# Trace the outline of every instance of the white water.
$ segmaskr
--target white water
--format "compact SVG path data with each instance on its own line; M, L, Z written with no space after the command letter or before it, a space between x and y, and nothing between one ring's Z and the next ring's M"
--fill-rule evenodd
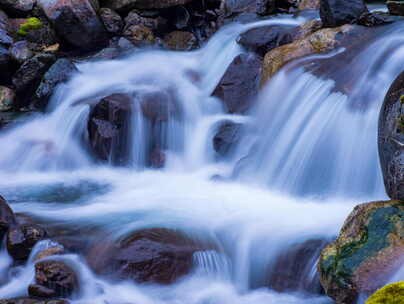
M399 34L390 33L381 46L377 40L356 58L359 65L372 54L353 87L366 94L371 103L360 111L352 109L356 94L345 95L331 91L334 85L332 80L320 79L292 65L276 76L261 94L257 108L247 117L226 115L217 100L209 96L233 58L242 51L234 41L239 33L251 27L264 24L231 26L216 35L203 50L190 53L178 53L147 50L120 60L79 64L80 74L58 90L54 97L48 114L4 133L1 137L3 148L0 158L0 192L11 201L13 210L77 228L102 227L109 236L117 238L137 229L152 227L178 228L196 239L208 239L216 244L220 252L199 252L194 255L195 271L171 287L137 285L130 282L110 282L94 275L80 256L70 254L58 257L73 266L80 274L81 290L72 300L76 303L142 303L149 304L256 303L313 304L331 302L325 297L307 293L300 288L279 294L268 286L268 276L279 258L292 246L313 239L329 239L336 235L352 207L366 199L381 199L385 197L378 167L376 140L377 113L388 85L399 71L396 63L404 54L399 46L404 44ZM81 147L80 136L86 127L86 120L92 100L113 93L147 89L154 86L167 86L175 90L184 116L179 119L170 119L167 124L167 166L162 170L144 169L144 162L149 130L142 117L137 117L132 140L132 164L128 169L97 166ZM243 140L231 159L217 163L210 143L218 121L231 120L248 124ZM33 265L31 261L17 270L11 267L4 251L0 271L5 273L17 271L8 282L0 286L0 298L26 295L26 287L33 279ZM213 181L213 175L232 176L234 164L248 152L250 162L242 169L236 168L239 180ZM315 255L304 266L307 272L301 283L315 281ZM274 22L293 25L304 21L286 19ZM63 188L74 194L70 199L65 199ZM191 71L201 77L196 81L189 77ZM321 62L322 58L310 58L314 62Z

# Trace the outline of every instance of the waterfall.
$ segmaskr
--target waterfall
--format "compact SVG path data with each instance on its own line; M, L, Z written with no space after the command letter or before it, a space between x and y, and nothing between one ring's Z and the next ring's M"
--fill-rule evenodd
M315 269L321 247L337 235L344 220L354 206L366 199L382 199L386 197L379 168L376 141L378 112L389 85L401 70L397 63L404 58L404 43L402 22L386 27L358 50L340 49L328 54L308 57L288 64L263 88L253 109L244 115L233 115L226 113L220 101L211 95L232 60L244 50L235 42L239 34L251 28L268 25L298 26L306 19L287 17L243 25L235 24L223 28L200 50L189 52L174 52L146 49L116 60L81 62L77 64L79 72L71 81L58 87L46 113L0 133L3 148L0 157L0 192L9 198L14 212L26 214L64 232L79 231L87 238L92 232L101 240L119 240L132 231L157 227L177 229L195 240L208 240L214 249L198 250L193 256L193 271L185 278L169 286L109 280L94 273L81 255L67 254L52 258L64 261L77 270L82 288L72 299L73 304L90 303L195 304L215 303L248 304L257 302L291 304L325 304L331 301L321 294ZM147 168L146 155L153 134L148 120L137 110L132 113L128 142L130 158L127 166L115 167L113 163L99 164L92 158L85 145L88 119L91 107L102 98L115 93L128 93L135 108L140 106L132 91L148 92L156 88L169 88L176 97L181 115L171 115L160 127L167 159L166 166L160 170ZM33 281L35 252L50 244L39 243L26 264L21 266L12 265L5 251L0 251L0 274L13 274L8 282L0 281L0 297L26 296L27 286ZM228 158L218 160L213 149L212 137L222 121L233 121L243 125L241 140ZM401 269L392 280L404 279Z

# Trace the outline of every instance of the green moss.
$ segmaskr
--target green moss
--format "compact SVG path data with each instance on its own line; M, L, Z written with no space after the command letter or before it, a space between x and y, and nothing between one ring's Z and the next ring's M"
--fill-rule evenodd
M404 115L402 114L400 114L397 118L397 132L402 133L404 133Z
M404 95L401 95L399 101L400 99L400 103L403 104L404 104Z
M26 22L21 24L18 31L18 34L22 36L26 36L27 35L29 31L38 29L42 27L42 23L39 18L34 17L30 17L32 18L28 18Z
M400 282L396 283L390 284L382 288L375 293L367 300L366 304L400 304L404 303L404 281Z

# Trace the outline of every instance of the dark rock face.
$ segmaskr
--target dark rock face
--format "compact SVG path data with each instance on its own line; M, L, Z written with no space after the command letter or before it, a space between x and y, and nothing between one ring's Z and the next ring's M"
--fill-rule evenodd
M285 249L285 252L278 256L275 263L270 269L269 282L269 287L279 292L285 292L302 291L316 294L321 293L322 289L318 274L314 277L309 276L320 255L321 251L327 243L327 240L317 239L312 239L301 243L297 243Z
M23 224L10 229L7 235L7 250L10 255L16 260L26 260L29 256L33 248L37 242L45 238L47 234L45 230L41 227L37 225Z
M29 290L35 293L29 295L39 296L40 293L43 298L47 293L52 297L56 296L59 297L67 297L71 296L73 292L77 291L79 287L78 283L78 279L76 274L72 268L63 262L59 261L44 261L36 263L35 268L35 275L36 287L35 285Z
M34 54L31 49L30 49L27 41L23 40L24 41L19 41L13 44L10 49L10 54L12 58L16 61L20 63L22 63L32 57L33 57Z
M7 85L11 83L12 76L17 69L18 69L18 65L13 61L8 49L0 45L0 85Z
M366 5L363 0L321 0L320 5L320 16L324 27L335 27L347 24L355 23L359 19L361 15L368 12Z
M5 234L6 234L10 227L14 226L16 224L16 220L13 212L9 206L4 198L0 196L0 241L2 240Z
M41 285L35 284L30 284L28 287L28 293L30 296L42 298L50 298L55 297L57 296L54 290Z
M56 58L52 55L46 54L39 54L26 61L13 76L13 83L16 90L18 101L18 105L16 106L23 107L28 106L31 101L31 97L37 88L40 82L42 77L54 62Z
M290 27L278 26L266 26L252 29L240 35L238 39L238 43L244 47L249 51L255 52L259 55L263 57L266 53L275 48L282 45L287 44L292 42L293 40L292 32Z
M25 14L29 12L33 9L36 0L0 0L0 6L14 14Z
M225 105L229 113L243 113L251 107L253 100L258 92L262 64L262 60L259 56L249 53L251 54L242 54L236 57L230 65L213 93L213 95L221 99Z
M183 5L193 0L105 0L104 3L105 6L119 11L126 11L134 8L141 9L159 9L166 8L179 5Z
M102 161L110 161L116 164L125 164L128 160L128 138L130 130L133 105L131 101L132 97L128 95L120 94L114 94L103 99L94 107L90 114L88 125L90 145L95 155Z
M59 59L53 64L43 77L39 86L35 93L34 98L33 106L38 109L43 109L48 105L49 100L53 93L55 88L60 84L68 81L71 76L78 71L76 67L70 59Z
M120 15L114 11L108 8L101 8L99 12L101 20L102 20L107 31L114 34L118 34L122 31L123 25L123 21Z
M13 39L11 36L9 32L8 25L8 18L6 14L2 11L0 9L0 44L6 45L7 46L12 44L13 43Z
M101 245L92 249L88 257L88 263L98 272L102 274L114 274L118 277L124 279L131 279L137 282L145 282L163 284L173 283L178 279L191 271L192 265L193 253L199 249L193 242L178 232L170 230L157 228L155 229L142 230L134 233L130 236L115 244L105 246Z
M227 156L231 150L238 143L240 139L240 134L242 125L229 121L222 124L219 128L216 134L213 139L213 146L215 151L221 156Z
M68 1L64 0L50 0L48 1L39 3L47 17L53 24L57 33L72 45L80 49L89 50L99 48L105 45L107 41L106 31L93 6L89 0L72 0Z
M404 205L402 201L382 201L358 205L349 216L342 227L339 237L335 241L324 248L319 259L318 268L321 283L328 296L332 298L339 304L351 304L356 303L359 294L370 294L384 286L397 269L403 265L404 259L403 253L404 249Z
M401 73L392 84L386 95L379 117L379 128L378 141L380 161L385 185L386 191L390 198L404 200L404 97L404 73Z

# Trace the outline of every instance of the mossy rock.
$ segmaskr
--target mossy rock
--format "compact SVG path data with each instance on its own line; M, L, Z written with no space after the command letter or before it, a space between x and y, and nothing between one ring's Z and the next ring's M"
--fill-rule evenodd
M19 28L18 33L19 35L24 36L28 35L28 32L32 30L40 29L42 27L42 23L41 20L35 17L34 17L26 19L26 22L22 23Z
M372 293L384 285L389 277L403 262L404 240L404 201L382 201L358 205L346 220L337 240L323 249L318 266L321 283L327 294L337 302L347 304L356 303L359 293Z
M400 282L399 282L387 285L379 290L375 293L367 300L366 304L400 304L404 303L404 281Z

